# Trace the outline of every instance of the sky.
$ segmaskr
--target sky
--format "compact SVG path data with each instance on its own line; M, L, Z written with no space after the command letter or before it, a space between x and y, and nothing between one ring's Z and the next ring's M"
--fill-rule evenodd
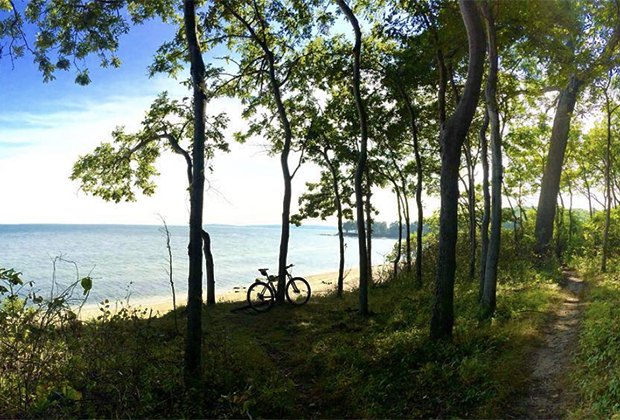
M186 224L189 216L189 204L186 190L185 163L181 157L175 155L163 156L158 163L157 193L150 197L139 196L136 203L109 203L80 191L78 183L69 180L72 166L79 156L91 152L101 141L111 141L110 133L116 126L124 126L129 130L136 129L153 99L162 91L167 90L172 97L187 96L187 92L176 80L161 76L149 80L146 70L157 47L172 36L173 27L156 22L135 28L122 38L119 54L122 64L119 69L100 69L95 61L88 66L92 82L89 86L78 86L73 82L75 75L73 71L57 73L57 79L46 84L28 55L12 63L4 58L0 63L0 224L29 223L91 223L158 224L162 215L169 224ZM281 216L283 184L278 156L270 156L263 141L258 138L242 145L232 143L231 154L217 154L213 162L214 172L208 175L208 189L206 193L204 223L233 224L279 224ZM246 125L240 116L242 106L235 99L223 98L210 103L208 112L227 112L230 119L229 135ZM375 204L381 213L376 219L390 222L397 219L395 200L390 191L378 190L374 192ZM311 165L303 165L293 182L293 212L297 206L297 198L304 190L305 182L318 180L319 169ZM312 224L334 224L333 219L326 222L312 220ZM296 167L295 155L291 157L291 166ZM436 207L436 202L429 201L430 208Z

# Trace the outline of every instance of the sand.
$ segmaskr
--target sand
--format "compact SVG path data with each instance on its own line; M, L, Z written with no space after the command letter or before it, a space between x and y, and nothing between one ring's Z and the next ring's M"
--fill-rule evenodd
M147 308L146 317L151 316L162 315L173 309L171 296L167 297L158 297L146 299L130 299L129 305L133 308ZM313 296L325 294L336 291L337 283L338 271L307 276L303 277L309 282ZM241 302L246 300L247 289L252 283L250 280L247 285L228 291L218 294L216 289L216 298L218 302ZM353 269L345 270L344 287L345 290L352 290L358 286L359 276L359 269ZM88 304L83 307L80 316L81 319L90 319L95 318L103 313L99 308L99 304ZM109 310L113 313L123 307L123 303L119 302L111 302ZM186 301L186 296L177 294L177 306L185 305ZM373 272L380 273L385 267L383 266L373 266Z

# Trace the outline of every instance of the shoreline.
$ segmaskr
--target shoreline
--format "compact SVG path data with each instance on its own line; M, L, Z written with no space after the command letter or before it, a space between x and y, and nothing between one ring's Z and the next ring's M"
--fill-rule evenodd
M310 285L312 296L323 295L336 291L338 275L338 271L332 271L308 276L304 277ZM129 307L134 308L148 309L150 314L154 316L160 316L165 314L173 309L172 300L171 296L164 297L160 296L149 298L137 299L129 301ZM216 293L216 301L219 303L227 303L242 302L246 300L246 292L251 283L246 286L237 287L236 289L225 291L221 293ZM359 277L359 268L351 268L344 271L344 290L349 291L358 287ZM101 314L99 302L98 303L87 304L82 308L79 319L88 320L95 318ZM112 315L125 306L123 301L110 301L109 304ZM186 295L177 296L177 307L186 305ZM372 267L375 274L379 274L385 265L377 265Z

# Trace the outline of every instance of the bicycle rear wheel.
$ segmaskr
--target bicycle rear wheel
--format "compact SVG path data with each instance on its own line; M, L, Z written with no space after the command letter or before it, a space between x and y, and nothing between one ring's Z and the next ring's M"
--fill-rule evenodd
M286 297L289 302L294 305L303 305L307 303L310 298L311 293L311 289L309 283L303 278L299 277L295 277L290 280L287 284L286 289Z
M257 281L248 288L247 295L247 300L249 305L254 311L259 312L265 312L269 310L272 306L274 302L274 293L272 288L267 284L263 282Z

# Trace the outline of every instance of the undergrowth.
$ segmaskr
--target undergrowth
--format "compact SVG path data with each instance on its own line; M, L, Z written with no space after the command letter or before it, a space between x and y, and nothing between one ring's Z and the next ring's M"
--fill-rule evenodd
M285 305L263 314L230 311L240 303L220 304L204 310L204 381L203 396L200 401L185 401L182 383L183 337L176 332L172 314L157 318L146 317L139 309L127 308L112 314L106 301L102 304L100 318L86 322L74 322L61 331L53 329L44 345L57 354L56 363L31 391L28 406L10 406L0 398L0 412L3 416L52 417L185 417L189 406L198 406L205 417L366 417L498 417L510 410L510 403L523 391L527 374L527 355L550 306L557 302L557 266L539 271L508 247L501 260L496 317L490 321L481 321L477 301L477 282L467 279L459 271L456 284L456 325L453 341L433 342L428 339L435 261L427 257L423 288L415 289L413 276L404 273L395 280L378 284L370 290L371 317L361 318L357 313L357 294L352 291L339 300L336 296L313 297L308 305L298 308ZM3 376L0 382L0 395L14 385L10 376ZM3 370L12 369L10 352L2 355ZM15 347L26 345L16 338L10 344ZM465 267L467 263L461 259L458 266Z
M620 358L620 305L620 271L617 264L618 260L612 260L608 262L609 271L603 275L599 273L600 258L583 258L578 260L580 268L590 282L587 294L587 306L584 314L576 359L576 368L571 376L579 390L578 405L571 415L575 418L617 418L620 414Z

